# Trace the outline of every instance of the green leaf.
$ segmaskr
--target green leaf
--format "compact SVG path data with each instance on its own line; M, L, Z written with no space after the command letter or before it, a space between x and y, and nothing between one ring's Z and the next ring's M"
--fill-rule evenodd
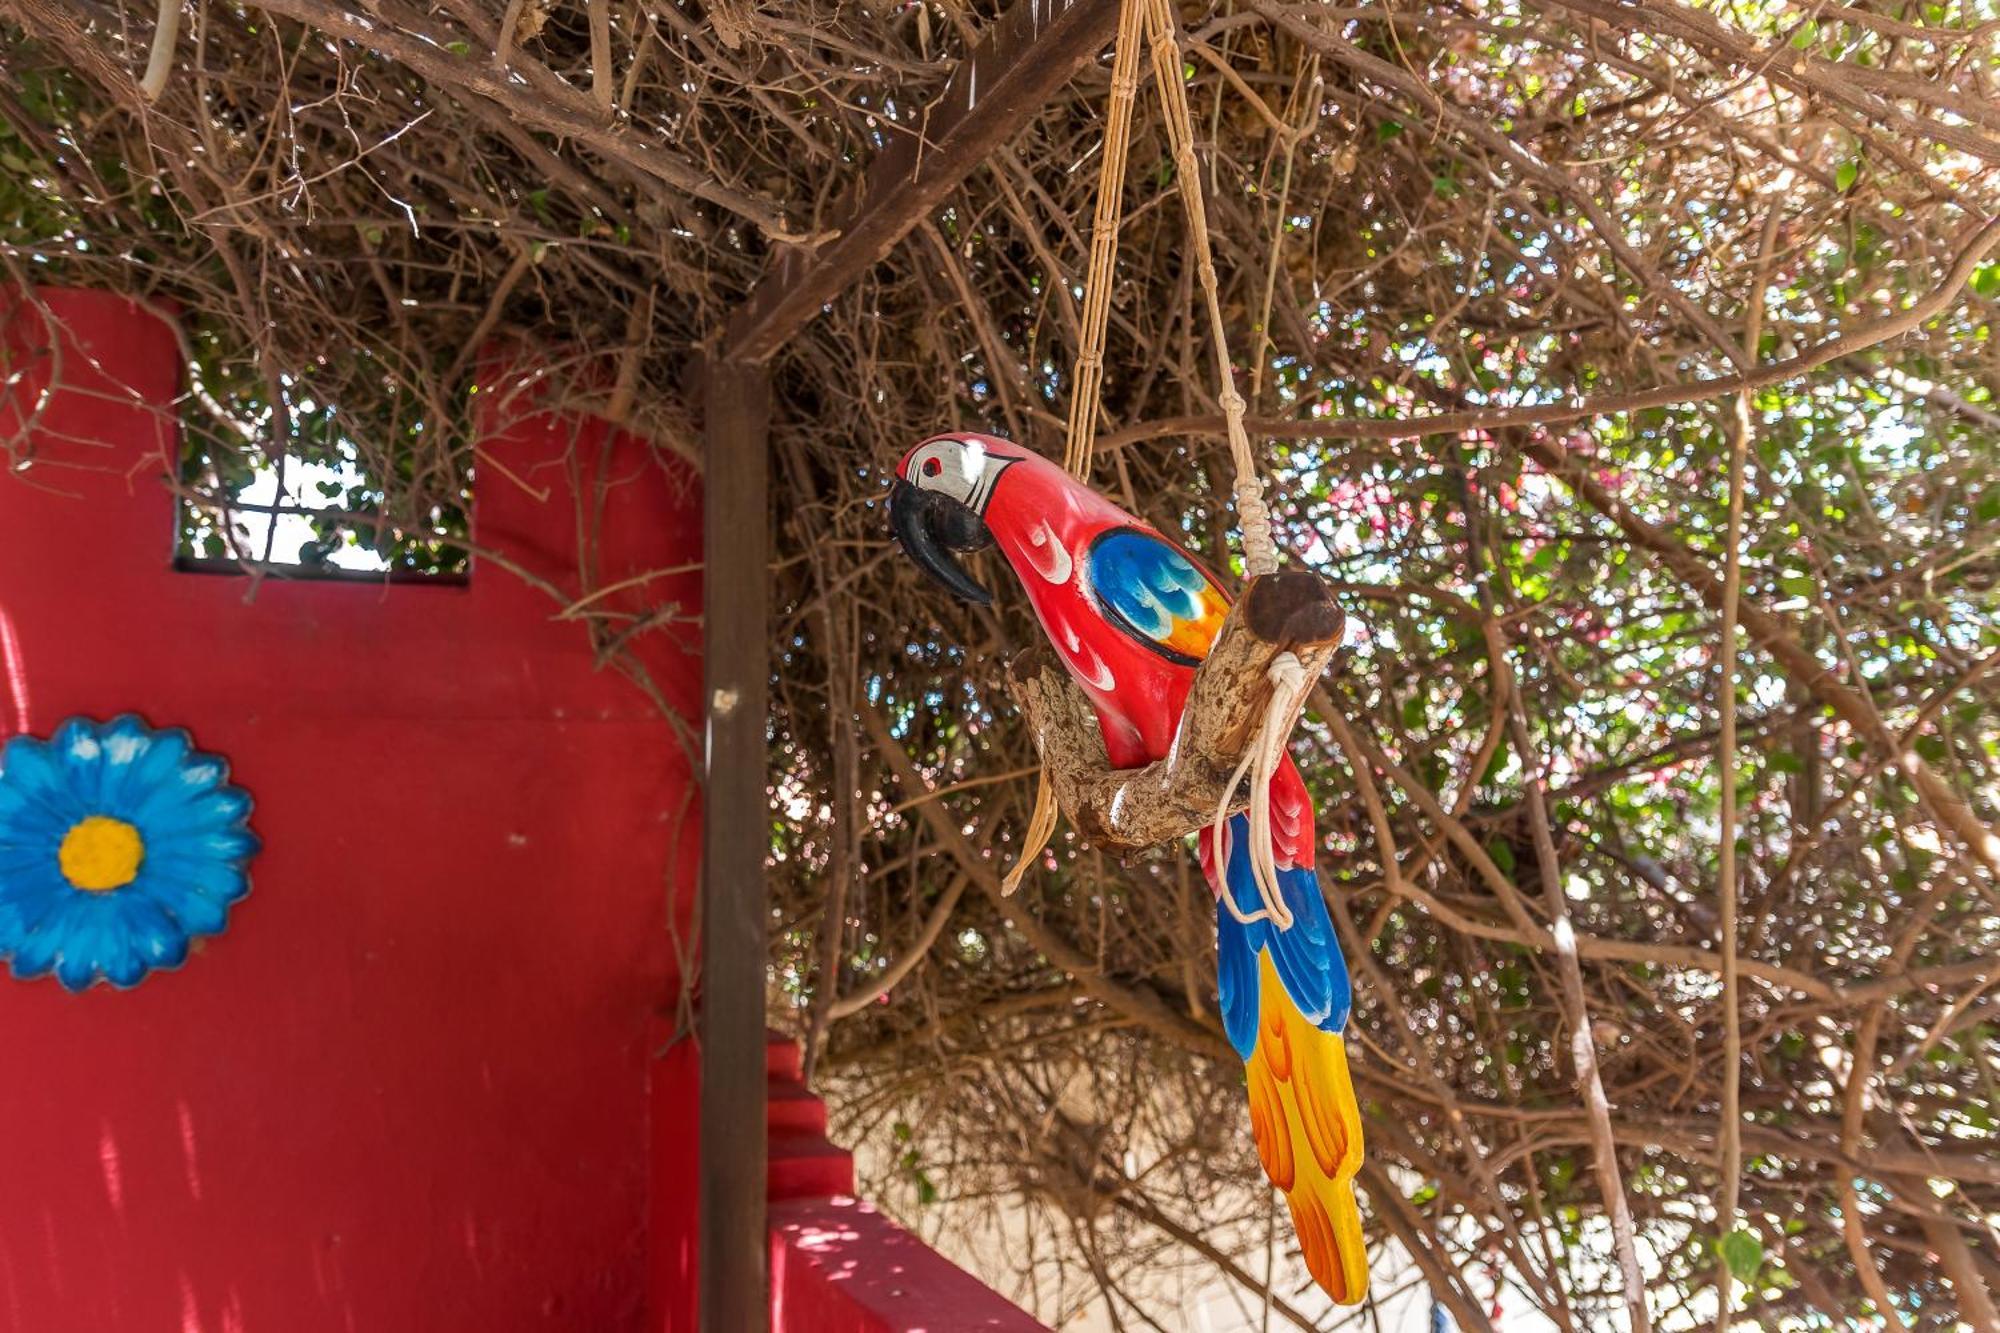
M464 56L470 53L470 44L462 40L455 40L445 44L445 49L455 55Z
M1837 189L1844 194L1853 187L1860 173L1860 164L1858 159L1850 159L1839 166L1835 175Z
M1760 1240L1746 1229L1738 1228L1720 1239L1717 1250L1735 1279L1746 1284L1753 1281L1762 1265L1764 1253Z

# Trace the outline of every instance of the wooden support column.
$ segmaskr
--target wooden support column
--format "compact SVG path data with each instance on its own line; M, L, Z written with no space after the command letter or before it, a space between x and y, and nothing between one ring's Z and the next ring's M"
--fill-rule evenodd
M762 366L716 359L705 370L704 475L704 638L706 734L700 937L700 1090L699 1257L700 1325L704 1333L765 1333L769 1319L767 1187L765 983L767 902L764 867L768 836L766 720L770 653L768 475L769 377Z
M871 162L860 189L838 216L839 235L816 251L789 249L781 254L729 323L727 355L753 361L766 361L944 200L945 196L1044 107L1051 97L1109 43L1117 24L1118 0L1018 0L958 65L939 100L926 108L918 123L885 128L887 144Z
M763 863L768 843L766 723L770 652L768 490L769 358L883 256L1108 43L1116 26L1119 0L1015 0L1010 10L958 66L942 95L914 126L897 128L840 214L840 235L816 251L784 250L729 323L721 349L704 370L706 772L701 899L699 1278L701 1333L769 1333L765 983L767 907Z

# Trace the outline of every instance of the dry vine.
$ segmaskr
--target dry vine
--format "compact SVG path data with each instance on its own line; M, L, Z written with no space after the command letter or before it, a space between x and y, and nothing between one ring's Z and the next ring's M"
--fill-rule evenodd
M1385 5L1208 0L1179 8L1224 302L1243 349L1283 547L1336 579L1357 634L1294 746L1321 808L1323 874L1357 975L1357 1073L1370 1114L1370 1230L1408 1271L1377 1282L1385 1309L1435 1300L1470 1330L1530 1305L1567 1330L1626 1320L1606 1205L1629 1208L1655 1324L1713 1323L1726 1270L1740 1321L1771 1328L1994 1325L2000 807L2000 337L2000 18L1988 0L1699 5L1683 0L1397 0ZM155 6L109 0L0 0L0 254L10 274L170 297L190 313L192 497L227 507L255 463L342 455L365 475L324 528L409 565L446 562L470 469L464 382L476 346L501 335L616 365L593 404L686 453L685 368L783 245L811 244L884 135L903 132L996 14L992 1L839 6L684 0L189 3L158 74ZM1035 755L1005 693L1002 663L1036 635L1017 600L981 613L942 603L886 544L883 470L907 444L945 427L982 427L1060 450L1109 63L1088 72L780 359L773 992L811 1034L846 1137L872 1147L873 1191L1052 1321L1094 1304L1121 1327L1181 1327L1195 1299L1238 1302L1246 1325L1330 1326L1273 1236L1212 994L1211 904L1179 848L1120 863L1069 840L1008 900L998 879L1030 810ZM1131 148L1094 480L1216 561L1232 549L1216 480L1231 475L1160 117L1142 95ZM1740 625L1732 813L1720 813L1718 665L1724 616ZM1741 457L1741 560L1729 561L1732 457ZM1601 1114L1579 1089L1579 1060L1602 1080ZM592 620L603 646L634 624Z

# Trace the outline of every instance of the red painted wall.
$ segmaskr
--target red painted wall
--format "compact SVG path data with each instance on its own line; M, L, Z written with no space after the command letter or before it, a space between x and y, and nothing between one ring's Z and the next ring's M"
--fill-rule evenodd
M489 565L460 588L263 581L172 572L172 503L160 481L174 446L178 361L171 331L153 315L105 295L45 293L76 336L61 358L65 388L36 419L34 466L0 480L0 733L47 733L65 717L135 711L225 756L257 803L253 892L186 966L122 993L0 980L0 1329L12 1333L435 1333L646 1328L647 1063L675 989L666 918L691 886L699 829L681 744L633 685L594 666L581 629L551 622L548 598ZM602 423L488 419L485 449L546 498L482 472L476 539L573 588L575 484L602 466L614 480L600 565L604 580L699 560L697 486L628 439L605 449ZM45 322L20 308L0 317L11 373L32 367L0 405L0 430L11 431L34 400ZM648 659L672 699L691 712L699 697L699 659L656 636ZM698 573L656 580L648 593L698 609Z

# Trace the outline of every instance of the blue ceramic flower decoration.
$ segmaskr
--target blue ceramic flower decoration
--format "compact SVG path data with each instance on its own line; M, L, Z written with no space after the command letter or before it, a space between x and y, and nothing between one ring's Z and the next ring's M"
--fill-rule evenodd
M154 730L129 714L104 724L81 718L65 722L48 742L17 736L0 749L0 952L18 979L54 975L73 992L103 979L121 988L133 986L155 968L172 968L184 961L192 939L222 931L231 905L248 892L247 865L260 846L246 825L253 802L245 791L229 784L224 760L195 750L185 730Z

